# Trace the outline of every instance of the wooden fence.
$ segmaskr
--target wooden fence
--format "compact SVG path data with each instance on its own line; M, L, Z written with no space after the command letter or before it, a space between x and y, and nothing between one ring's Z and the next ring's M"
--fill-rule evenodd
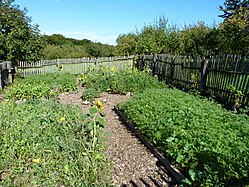
M209 58L197 57L180 56L166 55L148 55L144 56L139 56L137 60L136 66L141 70L147 67L151 68L153 74L158 76L159 80L165 81L168 84L185 89L190 90L194 90L198 91L203 95L214 96L218 99L223 103L229 105L229 107L233 107L236 96L238 100L242 104L249 106L249 56L242 57L237 55L232 55L214 56ZM233 91L228 87L231 86L235 88L235 91ZM236 91L241 91L242 93L236 95Z
M42 60L35 62L19 62L16 69L17 73L22 76L26 76L34 74L40 74L51 73L60 71L69 72L73 74L78 74L83 73L89 71L89 69L94 68L98 68L99 66L103 66L114 67L117 69L125 68L129 68L132 67L133 61L133 56L124 56L120 57L112 57L90 58L87 57L85 58L63 59L47 60Z
M11 66L11 62L3 62L1 63L0 64L0 89L3 89L8 83L13 82L13 75L14 71L13 73Z

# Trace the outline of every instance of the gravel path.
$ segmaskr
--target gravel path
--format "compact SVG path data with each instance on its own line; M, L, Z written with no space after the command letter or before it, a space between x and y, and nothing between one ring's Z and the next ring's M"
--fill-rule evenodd
M107 155L111 163L113 168L113 172L111 180L113 186L118 186L145 187L155 187L174 186L173 182L172 182L170 177L168 177L167 172L158 164L158 160L147 150L145 146L141 144L139 140L128 130L126 128L119 119L119 118L113 110L114 106L129 99L131 97L128 95L119 95L103 93L99 99L103 102L105 118L107 122L107 127L106 125L105 130L111 134L106 139L106 143L108 147ZM64 93L60 95L60 102L64 104L75 104L80 105L84 112L88 111L89 106L82 102L81 97L81 91L73 93Z

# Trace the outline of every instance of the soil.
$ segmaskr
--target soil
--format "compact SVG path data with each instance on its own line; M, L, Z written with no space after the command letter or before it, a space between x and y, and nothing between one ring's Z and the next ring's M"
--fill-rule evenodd
M158 161L147 149L122 123L117 115L114 111L113 108L119 103L127 101L131 97L129 94L125 95L121 95L113 94L103 93L99 99L103 104L104 108L103 112L105 115L105 119L107 123L105 130L109 132L110 136L106 137L107 150L106 154L112 166L113 170L111 178L111 182L113 186L126 186L139 187L148 186L155 187L174 186L173 182L163 167L161 167ZM87 102L82 101L81 97L82 89L80 91L72 93L64 93L60 95L59 99L61 103L66 104L74 104L78 105L82 108L83 112L87 112L91 104Z

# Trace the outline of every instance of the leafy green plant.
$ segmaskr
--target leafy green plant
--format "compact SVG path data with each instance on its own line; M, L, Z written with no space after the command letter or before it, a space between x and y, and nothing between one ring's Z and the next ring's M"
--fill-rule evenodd
M100 67L99 70L95 69L91 71L87 74L81 74L79 78L82 83L82 84L86 89L83 93L83 97L90 97L89 94L93 93L92 97L94 97L100 93L106 91L110 93L114 93L125 94L129 92L136 93L140 92L143 90L151 88L162 88L166 86L163 83L158 81L156 77L151 76L151 72L146 69L144 71L140 72L136 69L132 69L120 70L118 71L113 68L104 67ZM97 91L96 95L95 89Z
M100 92L99 90L96 90L96 88L86 88L88 89L84 89L82 93L82 99L85 100L91 101L95 98L99 97L101 93Z
M73 91L77 89L77 86L75 78L72 74L66 73L48 73L50 74L38 75L33 75L26 77L22 79L21 78L17 79L15 83L6 89L5 94L5 98L10 99L14 99L18 100L23 99L42 98L47 97L45 98L54 97L58 95L58 93L64 92Z
M244 95L241 90L237 90L235 86L231 85L227 86L227 88L231 93L232 91L234 103L232 109L233 107L233 109L236 114L238 109L241 105L241 99L242 99Z
M96 107L91 108L88 114L83 114L80 108L76 106L64 105L59 104L50 100L36 100L17 104L14 102L5 102L0 104L0 186L12 187L23 186L109 186L109 181L110 171L108 162L103 152L104 148L103 135L103 128L106 122L99 115L100 110Z
M240 115L229 112L225 110L219 105L210 100L199 98L175 89L151 89L133 97L131 100L120 106L124 111L129 120L152 142L164 153L168 155L172 161L189 179L191 186L220 186L236 184L242 186L249 183L249 174L248 170L249 162L249 158L248 154L249 148L249 117L246 115Z

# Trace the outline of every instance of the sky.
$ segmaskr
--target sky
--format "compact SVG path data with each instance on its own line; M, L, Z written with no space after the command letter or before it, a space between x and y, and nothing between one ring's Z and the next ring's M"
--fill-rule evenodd
M162 16L168 19L168 23L177 25L181 28L185 25L194 24L200 21L204 21L206 24L211 25L222 22L222 19L217 16L221 14L221 12L218 7L223 4L225 0L144 0L15 0L15 4L19 4L21 9L26 8L28 9L27 15L32 18L32 24L38 24L41 34L51 35L52 34L61 34L67 37L78 39L88 39L94 42L100 42L106 44L115 44L117 37L121 34L126 34L132 32L140 31L145 25L153 24Z

